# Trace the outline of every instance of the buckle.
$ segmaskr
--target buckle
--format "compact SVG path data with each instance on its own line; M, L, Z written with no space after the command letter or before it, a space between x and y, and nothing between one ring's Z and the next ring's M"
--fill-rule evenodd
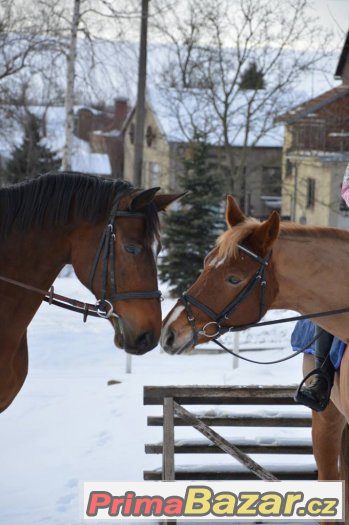
M112 315L116 315L113 310L113 305L107 300L98 300L95 305L97 308L97 312L98 316L102 318L109 319Z
M211 321L211 322L206 323L199 332L199 334L203 335L208 338L213 338L217 337L220 333L221 328L219 324L215 321ZM217 331L213 334L208 334L207 332L207 328L211 325L216 325L217 327Z

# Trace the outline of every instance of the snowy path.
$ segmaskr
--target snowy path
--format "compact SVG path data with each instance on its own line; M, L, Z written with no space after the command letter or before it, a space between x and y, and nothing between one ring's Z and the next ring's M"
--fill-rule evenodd
M156 413L156 409L142 406L142 385L179 384L296 384L301 376L301 357L279 365L264 367L241 362L237 370L232 370L232 358L228 355L200 355L168 356L157 349L143 357L133 358L133 374L125 374L125 353L114 347L111 328L107 322L91 319L83 326L80 317L44 304L35 318L29 330L30 364L29 376L21 392L11 407L0 416L0 504L1 512L0 525L79 525L79 480L141 480L143 470L159 466L160 458L144 455L144 443L160 440L160 429L146 428L146 415ZM242 341L251 344L280 344L285 350L264 351L259 357L255 351L244 354L266 360L285 355L289 350L288 342L292 326L286 325L272 329L256 330L243 335ZM74 296L90 299L89 293L73 278L59 278L55 290ZM196 456L195 461L226 463L230 458ZM173 302L168 299L162 305L165 314ZM178 438L186 436L190 429L178 429ZM106 386L109 379L119 380L120 384ZM187 455L181 462L186 465L192 461ZM244 436L244 430L239 428L235 435Z

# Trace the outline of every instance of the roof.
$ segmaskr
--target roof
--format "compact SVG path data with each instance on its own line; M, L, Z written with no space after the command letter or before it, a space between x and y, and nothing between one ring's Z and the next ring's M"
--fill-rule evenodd
M195 127L206 134L207 140L210 144L219 146L224 144L222 133L222 126L205 90L194 89L181 91L169 89L152 88L147 91L147 104L153 113L161 132L168 142L186 143L192 139ZM274 100L269 103L265 103L261 109L255 112L250 122L250 131L248 137L248 146L259 147L281 147L283 143L283 126L275 125L270 117ZM231 106L229 133L230 144L236 147L244 146L246 111L249 100L249 93L245 91L236 94L234 102ZM260 101L254 92L256 108L260 105ZM263 133L263 125L267 130ZM127 122L131 121L132 113Z
M335 78L340 78L342 74L344 66L346 62L348 56L349 50L349 30L346 37L346 38L337 66L335 73Z
M279 116L276 120L276 122L284 122L288 124L291 124L311 114L316 112L322 108L336 101L349 95L349 86L339 86L327 91L316 97L306 101L299 105L294 107L286 113Z

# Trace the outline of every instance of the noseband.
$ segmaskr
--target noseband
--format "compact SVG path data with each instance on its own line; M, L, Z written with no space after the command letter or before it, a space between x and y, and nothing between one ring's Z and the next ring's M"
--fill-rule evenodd
M98 264L102 257L101 295L96 304L98 315L103 318L115 317L119 320L120 316L113 309L113 302L136 299L160 299L162 295L159 290L149 291L117 292L115 269L115 241L117 233L116 228L116 219L120 217L135 218L144 218L145 214L140 212L126 211L119 211L118 208L119 201L117 201L112 208L107 225L102 235L95 257L90 274L89 281L89 288L93 293L93 284L95 277ZM109 276L109 293L107 296L108 280Z
M244 325L229 327L224 326L223 323L228 320L233 312L244 302L257 286L260 286L259 316L257 323L265 313L265 307L266 303L265 299L267 282L266 283L265 273L271 257L271 252L269 252L264 259L244 246L238 245L238 249L259 263L259 268L247 284L233 300L218 314L187 292L183 294L181 300L184 305L189 323L191 326L193 334L193 344L197 345L198 335L203 335L210 339L214 339L222 335L228 331L237 331L243 329ZM192 310L192 306L196 307L209 317L212 320L205 324L201 330L197 330L196 325L196 320ZM215 333L209 333L207 332L215 328Z

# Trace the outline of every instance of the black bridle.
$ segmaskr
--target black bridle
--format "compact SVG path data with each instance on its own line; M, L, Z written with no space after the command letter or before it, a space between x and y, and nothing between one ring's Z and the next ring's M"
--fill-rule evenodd
M206 305L191 295L187 292L183 293L181 300L184 305L189 323L191 326L193 334L193 344L197 345L198 335L203 335L209 339L215 339L228 331L237 331L243 329L243 325L232 327L226 327L223 323L228 320L232 313L247 299L257 286L260 286L259 316L257 322L261 319L265 312L266 302L265 300L267 283L265 274L271 257L271 251L263 258L242 245L238 245L238 249L246 254L254 260L259 263L259 268L246 285L233 300L218 313L215 312ZM192 306L196 307L213 320L206 323L201 330L197 330L196 325L196 320L191 307ZM216 330L213 334L209 332L216 326Z
M4 276L0 275L0 280L7 283L41 295L44 301L48 303L83 315L83 321L86 322L88 316L97 317L107 319L113 317L119 320L120 316L114 310L112 302L136 299L159 299L163 296L159 290L150 291L117 292L115 270L115 250L116 228L116 221L117 217L139 218L145 217L145 213L129 211L119 211L118 206L121 195L118 200L114 202L107 225L103 232L94 260L90 274L89 281L89 288L93 293L93 282L95 277L98 264L102 256L102 282L100 299L94 304L84 302L56 293L53 286L47 291L23 282ZM109 286L110 292L107 297L108 279L109 275Z
M116 317L118 320L120 317L114 310L112 302L136 299L160 299L162 295L159 290L147 291L117 292L115 269L115 250L116 228L116 219L121 217L134 218L144 218L145 214L140 212L130 211L122 211L118 210L119 199L114 204L109 217L108 223L102 235L94 260L90 274L89 281L89 288L93 293L93 284L98 264L102 257L102 263L101 290L100 299L96 302L98 316L104 318ZM109 293L107 296L108 280L109 276Z

